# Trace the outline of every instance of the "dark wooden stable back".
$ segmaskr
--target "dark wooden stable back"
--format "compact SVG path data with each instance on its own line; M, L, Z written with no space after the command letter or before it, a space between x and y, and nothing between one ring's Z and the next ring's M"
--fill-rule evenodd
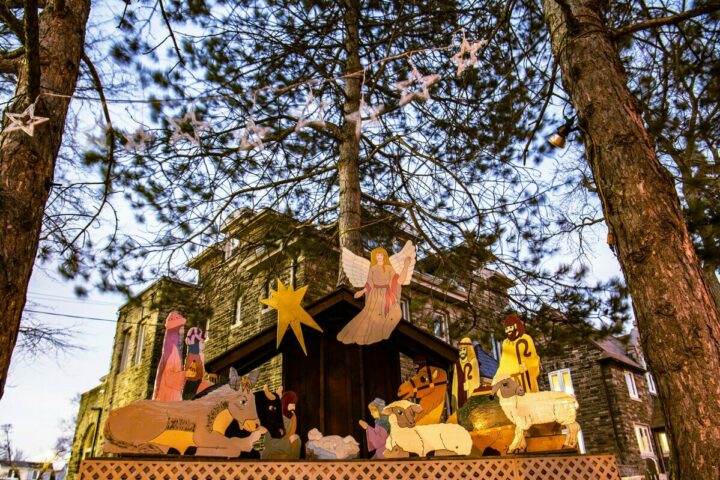
M367 454L364 432L357 422L361 419L372 422L367 406L377 396L389 402L394 401L401 381L400 366L400 352L410 357L421 356L430 365L450 370L458 355L458 350L430 334L403 320L387 340L369 346L345 345L336 339L337 334L360 310L363 304L354 299L350 290L342 288L308 306L307 310L323 329L323 333L302 327L308 354L304 354L290 329L277 349L275 327L267 329L212 360L206 365L207 371L226 376L231 365L244 374L282 353L282 378L284 389L295 391L299 398L297 408L298 432L305 444L309 430L316 428L324 435L352 435L361 445L362 454Z

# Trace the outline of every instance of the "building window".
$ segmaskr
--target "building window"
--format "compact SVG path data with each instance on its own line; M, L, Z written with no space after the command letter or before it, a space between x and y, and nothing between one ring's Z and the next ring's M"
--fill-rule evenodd
M562 369L556 371L550 372L549 375L550 390L558 392L564 392L575 395L570 372L570 369Z
M490 340L492 348L492 352L493 358L494 358L499 361L501 356L502 346L501 342L497 341L496 337L494 332L490 332Z
M268 279L265 283L263 289L263 293L261 299L269 299L271 295L271 290L273 286L273 279ZM264 312L270 309L270 306L263 304L262 303L261 312Z
M649 429L647 426L634 424L634 427L639 449L642 456L654 456L651 441L651 434Z
M406 298L402 299L401 298L400 307L401 305L402 319L403 319L409 322L411 322L411 317L410 300Z
M624 374L629 394L632 399L638 400L640 399L636 385L633 372L625 372Z
M238 295L235 302L234 309L234 314L232 326L242 325L242 311L243 297L242 295Z
M433 325L433 331L434 335L443 340L449 343L449 338L448 317L446 313L437 311L432 313Z
M652 395L657 395L657 388L653 377L651 373L647 372L645 375L648 389L649 393L654 394Z
M145 335L146 331L146 323L141 323L138 327L137 338L134 357L133 358L133 365L139 364L141 361L144 348Z
M290 283L293 289L295 289L297 285L297 272L298 264L297 259L293 258L291 262L290 269Z
M129 357L130 343L130 329L128 329L123 332L122 337L122 347L119 366L119 372L122 372L127 369Z
M659 432L658 435L658 441L661 452L664 457L666 457L670 455L669 441L668 440L666 432Z
M235 254L240 243L239 239L235 238L231 238L225 241L224 248L224 255L226 261Z

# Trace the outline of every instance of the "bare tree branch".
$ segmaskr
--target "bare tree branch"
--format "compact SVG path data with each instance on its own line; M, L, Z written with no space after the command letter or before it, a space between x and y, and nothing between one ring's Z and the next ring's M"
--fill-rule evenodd
M37 98L40 92L40 78L41 74L40 67L40 47L37 5L37 0L25 0L24 4L25 8L24 29L26 55L28 74L28 79L27 94L30 102L34 102Z
M611 30L611 36L616 39L621 37L641 30L660 27L666 25L674 25L693 18L720 10L720 3L715 2L674 15L647 20L642 22L616 29Z

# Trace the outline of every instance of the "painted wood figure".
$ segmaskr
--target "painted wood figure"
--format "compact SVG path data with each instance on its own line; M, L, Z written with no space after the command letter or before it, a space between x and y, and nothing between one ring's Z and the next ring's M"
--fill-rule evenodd
M252 390L256 376L239 377L235 370L231 369L229 383L214 389L200 398L189 401L167 401L141 400L111 411L104 429L105 442L102 449L105 453L128 454L180 454L234 458L244 452L248 452L266 431L260 424ZM230 438L225 435L228 426L235 421L246 434L243 438Z
M185 360L185 381L182 396L182 400L188 400L193 398L198 394L214 384L206 379L204 363L204 343L206 339L202 329L198 327L193 327L188 330L185 342L187 346L187 352Z
M524 324L516 314L512 314L505 317L504 323L506 338L502 345L502 351L497 374L504 373L516 379L526 392L535 392L539 391L537 380L539 372L540 359L531 337L525 333Z
M445 424L417 425L416 414L422 411L422 407L406 400L398 400L386 406L382 413L388 416L390 424L390 435L386 442L386 449L391 452L399 448L404 451L414 453L424 457L433 452L436 456L445 455L470 455L473 444L469 431L457 424Z
M186 380L186 375L182 360L182 349L186 319L179 313L174 311L169 313L165 323L165 333L161 358L158 366L153 396L153 400L164 401L181 401Z
M346 344L354 343L363 345L375 343L388 338L402 317L400 305L401 286L410 284L416 257L416 250L412 242L408 241L401 251L390 257L384 248L377 248L372 251L368 260L354 254L344 247L342 251L342 262L344 271L353 286L361 289L355 295L355 299L365 295L365 305L361 312L343 328L336 338Z
M387 417L381 413L386 404L384 399L376 398L367 406L374 420L374 426L371 426L363 420L359 421L360 426L365 430L368 447L368 451L373 452L372 459L384 459L385 444L389 433L389 422Z
M459 344L459 357L454 366L452 386L452 401L453 409L456 411L464 406L470 396L482 386L480 364L477 358L474 346L470 338L464 337Z
M441 422L444 410L448 380L446 371L439 368L427 366L419 367L417 374L398 388L398 395L400 399L405 400L413 398L418 400L422 410L417 412L415 420L418 425L436 424Z

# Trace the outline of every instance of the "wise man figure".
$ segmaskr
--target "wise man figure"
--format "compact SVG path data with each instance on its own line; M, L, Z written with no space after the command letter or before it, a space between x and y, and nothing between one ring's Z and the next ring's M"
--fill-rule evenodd
M454 411L462 408L469 398L482 384L481 379L480 364L477 358L474 346L470 338L464 337L458 345L459 349L459 359L455 362L453 374L452 391L452 402Z
M506 338L503 342L501 356L498 369L496 375L505 374L512 376L527 392L535 392L539 391L537 380L539 373L540 360L532 338L526 334L524 324L517 315L513 313L507 316L503 322Z

